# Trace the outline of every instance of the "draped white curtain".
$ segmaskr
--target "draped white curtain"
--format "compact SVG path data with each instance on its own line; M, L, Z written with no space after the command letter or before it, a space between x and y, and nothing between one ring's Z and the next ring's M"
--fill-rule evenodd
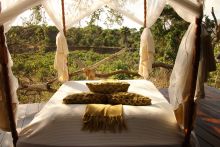
M57 34L56 41L57 49L56 51L54 63L54 68L57 70L58 74L58 80L62 82L65 82L69 80L68 68L67 63L67 56L69 52L68 51L68 47L66 39L64 34L63 31L61 31Z
M147 3L147 19L146 23L147 27L145 28L144 29L141 36L140 49L140 56L139 71L138 73L146 79L148 78L149 74L152 70L152 65L154 61L154 56L155 50L153 37L151 33L150 28L156 21L159 17L166 3L166 1L164 0L148 0Z
M0 24L2 24L9 23L12 19L16 17L23 12L31 8L40 4L41 4L42 1L45 1L43 0L1 0L1 3L3 3L3 9L0 16ZM14 3L11 3L12 2Z
M196 18L200 15L201 10L200 3L197 3L197 0L188 0L187 3L191 3L192 4L190 8L189 5L185 5L181 4L182 1L179 3L173 0L168 0L168 2L174 9L178 14L181 17L186 21L191 23L183 38L179 47L179 48L175 62L175 64L170 78L169 93L170 102L175 110L176 110L183 101L183 98L187 97L189 95L190 91L188 84L187 81L192 72L193 53L195 48L196 30L197 26L195 23Z

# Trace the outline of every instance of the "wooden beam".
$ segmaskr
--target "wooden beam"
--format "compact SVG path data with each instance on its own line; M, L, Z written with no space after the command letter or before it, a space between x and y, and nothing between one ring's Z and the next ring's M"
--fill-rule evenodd
M168 64L161 62L156 62L152 64L152 68L160 67L170 70L168 69L172 70L173 69L173 65Z
M3 103L4 101L7 111L6 111L8 118L9 124L13 139L13 143L15 147L16 147L16 143L18 139L18 134L16 128L15 118L14 118L12 102L11 87L9 81L10 81L9 79L8 62L8 50L6 44L5 46L6 41L5 43L4 27L2 24L0 27L0 62L2 69L2 77L3 75L2 82L3 83L2 92L3 93L2 95ZM1 11L1 1L0 3L0 13Z
M55 78L49 81L44 83L32 84L23 84L21 81L18 89L19 90L34 91L40 92L44 91L55 92L56 90L57 89L53 89L51 85L56 81L59 79L57 78Z

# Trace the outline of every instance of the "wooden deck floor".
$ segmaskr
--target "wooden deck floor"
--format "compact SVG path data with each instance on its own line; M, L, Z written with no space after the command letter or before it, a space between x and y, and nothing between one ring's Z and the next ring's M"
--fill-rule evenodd
M220 145L220 90L217 89L212 87L206 86L205 89L206 96L205 99L201 99L198 103L198 108L196 121L195 126L195 132L200 143L200 146L203 147L219 147ZM168 99L168 93L167 89L160 89L161 93Z
M206 98L200 101L199 104L197 117L196 122L195 131L200 143L200 147L219 147L220 145L220 90L214 89L216 88L206 87ZM17 128L18 132L19 132L32 120L36 113L37 113L43 108L44 104L39 103L35 103L33 104L20 104L18 108L18 121ZM0 131L0 147L12 147L12 141L11 134L6 132ZM166 97L168 98L168 94L167 89L161 89L162 94Z

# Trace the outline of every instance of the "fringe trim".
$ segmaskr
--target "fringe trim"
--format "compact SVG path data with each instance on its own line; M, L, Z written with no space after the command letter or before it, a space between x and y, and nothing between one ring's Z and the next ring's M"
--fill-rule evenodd
M84 115L83 120L83 125L82 130L85 131L96 132L101 130L105 132L108 131L113 132L111 133L122 132L123 130L127 130L127 127L123 118L123 116L113 116L115 117L107 116L96 116Z

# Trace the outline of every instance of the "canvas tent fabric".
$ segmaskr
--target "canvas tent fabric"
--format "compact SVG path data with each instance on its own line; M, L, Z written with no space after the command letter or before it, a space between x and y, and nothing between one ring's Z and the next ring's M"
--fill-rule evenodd
M170 88L169 88L171 103L176 110L184 100L183 93L186 93L188 90L186 85L186 81L188 73L183 71L191 66L192 57L190 57L193 47L195 47L195 30L196 28L195 19L201 15L200 11L201 11L200 3L195 0L148 0L147 18L148 18L147 24L147 28L143 31L142 39L143 45L151 56L148 64L145 64L145 71L151 68L151 64L153 61L153 56L154 51L153 38L150 32L150 28L155 22L159 16L163 9L165 2L168 2L177 12L183 19L191 23L188 30L184 36L180 46L179 51L171 77ZM60 0L17 0L4 9L0 15L0 24L4 24L4 25L21 13L28 9L40 4L42 4L48 14L50 18L55 24L59 31L57 38L57 46L56 61L55 61L57 69L61 69L60 75L61 80L65 81L69 78L62 75L67 73L66 58L68 53L68 49L65 36L64 35L62 21L62 11L61 4ZM71 28L78 22L82 19L89 15L96 10L106 5L113 9L118 11L127 17L131 19L139 24L144 24L142 20L143 19L142 15L135 15L135 10L128 6L131 5L141 4L143 8L143 0L129 0L121 2L117 0L82 0L78 3L80 1L69 0L65 0L64 7L65 5L66 27L67 29ZM59 54L63 59L58 59ZM7 3L9 0L1 0ZM142 57L146 55L144 51ZM184 68L179 68L178 65L182 65L180 66ZM180 56L181 52L183 53L183 56ZM146 77L147 73L142 75ZM176 76L180 73L180 77ZM183 81L183 85L179 84Z

